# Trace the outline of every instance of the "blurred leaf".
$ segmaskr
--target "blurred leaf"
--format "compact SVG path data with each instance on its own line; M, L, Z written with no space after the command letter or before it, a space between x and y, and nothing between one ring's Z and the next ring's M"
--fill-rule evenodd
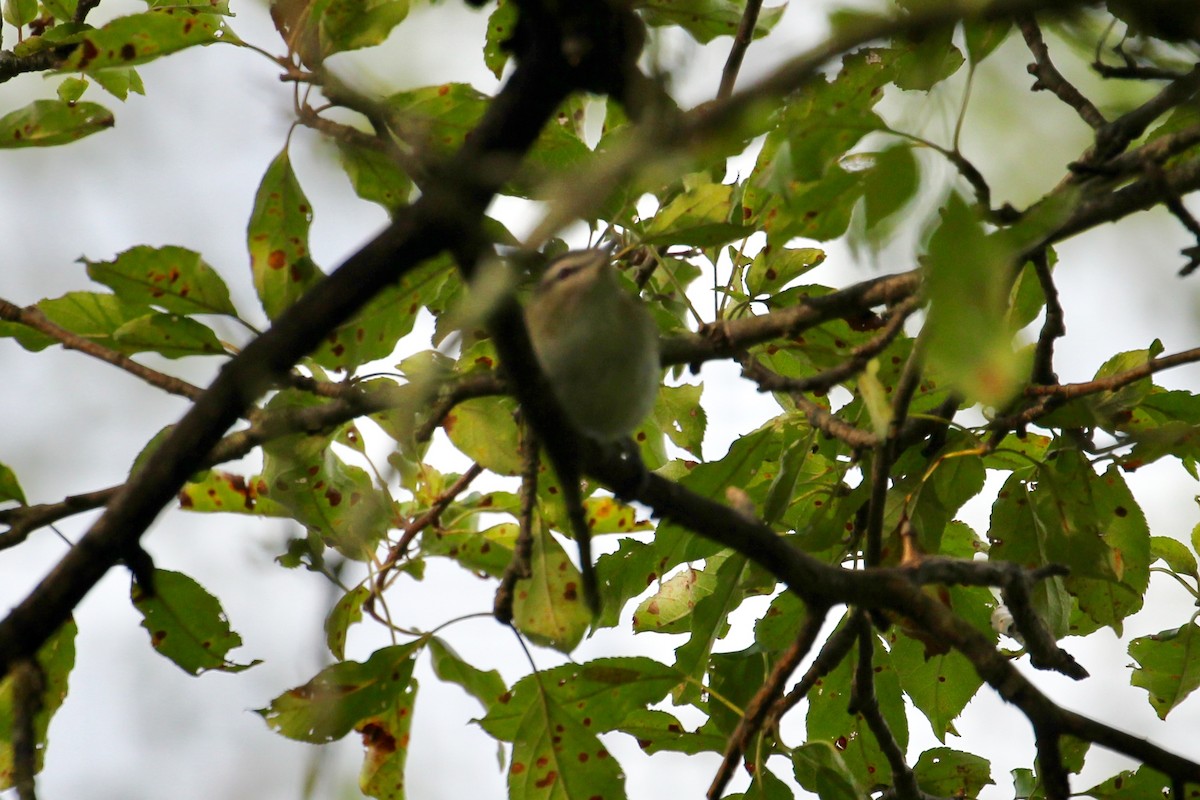
M336 53L378 45L386 40L392 29L406 18L410 5L409 0L331 0L324 7L320 17L320 28L323 53L328 56Z
M892 49L895 53L895 85L901 89L928 92L937 84L955 73L965 63L962 54L952 42L955 30L953 25L945 25L925 30L919 35L907 40L894 39Z
M738 30L745 6L734 0L639 0L634 4L642 13L642 17L648 26L676 25L683 28L697 41L704 44L721 35L733 36ZM761 10L753 32L754 40L766 35L775 27L787 6L786 2L779 6L766 7Z
M698 597L692 614L689 640L676 649L676 669L693 680L680 684L675 699L677 703L692 702L699 697L703 679L709 668L709 662L716 642L726 634L729 628L728 615L741 604L746 595L740 583L749 560L742 554L733 554L725 558L709 560L705 569L716 567L712 592Z
M1013 396L1027 371L1024 360L1013 348L1010 332L1003 323L1007 309L1012 252L997 237L986 235L975 213L956 194L943 206L941 223L930 240L925 266L925 285L931 304L925 330L928 337L928 359L931 366L949 378L971 399L999 409Z
M518 475L522 466L519 455L519 432L514 419L516 404L512 398L496 396L470 399L457 405L444 419L442 425L453 445L474 462L499 475Z
M288 511L260 493L268 488L261 478L248 481L243 475L218 470L208 470L196 475L180 489L178 496L181 509L198 512L227 512L253 514L261 516L290 516Z
M341 661L345 659L345 650L347 633L350 626L362 620L362 611L364 604L371 596L371 591L366 585L359 585L344 594L333 607L325 621L326 644L335 659Z
M117 296L132 302L150 304L176 314L221 314L237 316L225 282L198 253L181 247L169 246L155 248L143 245L121 252L113 261L93 261L81 259L92 279L112 289Z
M378 649L365 663L342 661L324 669L306 684L291 689L276 697L268 707L255 710L274 731L291 739L316 744L327 743L341 738L354 728L382 715L395 706L410 684L416 653L426 642L423 638L409 643Z
M155 568L153 594L134 582L131 594L133 604L143 616L142 625L149 633L152 646L186 672L196 676L207 671L240 672L262 662L256 660L248 664L237 664L226 659L229 651L242 645L242 639L230 626L218 600L191 578L181 573Z
M87 102L67 103L61 100L42 99L34 101L25 107L0 117L0 148L39 147L66 144L113 126L114 120L112 113L98 104Z
M219 42L239 43L238 38L227 25L223 16L185 7L159 8L114 19L100 28L87 31L60 67L62 71L94 72L114 67L125 68L148 62L188 47Z
M972 64L977 64L989 56L1008 36L1013 29L1012 21L1008 19L972 19L963 22L964 36L968 58Z
M728 737L704 728L691 733L672 715L664 711L642 708L633 710L617 729L634 737L642 751L648 754L665 751L693 754L704 752L723 752Z
M64 22L69 22L74 20L77 6L77 0L43 0L42 5L46 10L52 14L55 19Z
M977 798L985 786L996 785L991 776L990 762L978 756L944 747L928 749L922 753L913 769L921 790L932 795L963 798Z
M376 203L390 212L395 212L406 204L413 187L412 180L389 155L376 149L347 141L337 140L337 145L341 164L357 195L365 200Z
M705 183L689 188L658 211L642 233L642 242L647 245L660 244L686 244L697 247L712 247L743 238L753 232L753 228L741 224L741 203L734 203L734 186L714 183Z
M308 234L312 219L312 208L295 176L285 148L272 162L265 173L258 189L247 232L249 253L255 289L268 317L274 320L319 279L321 274L309 256Z
M499 79L508 60L508 55L505 46L514 34L517 22L517 7L509 0L498 0L495 8L489 17L484 52L484 63L494 76Z

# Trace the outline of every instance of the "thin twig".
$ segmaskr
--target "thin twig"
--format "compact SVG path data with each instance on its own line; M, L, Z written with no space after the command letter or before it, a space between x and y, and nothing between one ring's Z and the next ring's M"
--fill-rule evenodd
M1064 312L1049 266L1046 249L1040 249L1032 254L1031 258L1045 301L1045 316L1036 346L1031 378L1034 384L1048 385L1057 383L1057 377L1053 367L1054 346L1055 340L1066 334Z
M1051 60L1039 26L1032 14L1024 14L1016 17L1015 21L1021 31L1030 50L1036 61L1028 67L1028 72L1037 79L1032 87L1034 91L1048 90L1077 112L1084 122L1097 131L1106 125L1107 121L1095 105L1061 75Z
M539 459L539 444L532 428L527 422L522 421L521 457L522 461L521 483L519 493L518 536L512 557L503 574L494 599L494 617L505 625L511 623L513 616L514 588L517 581L531 576L531 562L533 539L534 510L536 505Z
M166 392L193 400L197 399L203 392L200 388L181 379L167 375L138 363L126 356L86 338L65 329L49 320L42 311L34 307L23 308L0 298L0 319L24 325L56 340L65 348L77 351L115 366Z
M795 639L779 657L766 679L747 705L741 720L728 740L722 763L711 783L707 796L711 800L716 800L722 796L753 736L763 729L763 724L783 693L784 685L798 665L811 651L824 624L829 609L817 607L810 607L803 624Z
M763 0L747 0L739 26L734 38L722 75L717 95L717 99L726 99L732 94L736 80L746 52L753 39L754 33Z
M894 792L900 800L922 800L923 796L919 788L912 770L905 760L904 753L889 725L882 715L875 690L874 673L874 650L876 643L873 629L864 613L856 611L849 626L857 630L858 656L851 687L851 700L850 713L861 714L891 768Z

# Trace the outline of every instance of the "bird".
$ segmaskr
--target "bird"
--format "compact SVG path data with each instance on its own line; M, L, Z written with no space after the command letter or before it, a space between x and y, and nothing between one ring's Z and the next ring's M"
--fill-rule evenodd
M658 329L645 304L620 286L608 250L595 248L568 252L549 264L525 309L525 319L534 353L554 396L569 421L581 433L603 443L624 441L635 459L638 452L628 437L653 410L661 378ZM563 497L579 552L584 597L593 613L599 613L601 605L590 547L590 533L580 499L578 459L572 456L564 463L554 463L564 492Z

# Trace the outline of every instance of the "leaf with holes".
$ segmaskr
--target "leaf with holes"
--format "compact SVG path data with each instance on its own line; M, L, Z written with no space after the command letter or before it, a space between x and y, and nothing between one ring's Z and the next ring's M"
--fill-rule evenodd
M985 786L995 784L991 776L990 763L985 759L978 756L944 747L923 751L913 770L922 790L932 795L963 798L973 798L978 796Z
M226 659L228 652L242 645L242 639L230 626L218 600L190 577L178 572L155 569L153 593L149 593L136 583L132 586L131 599L143 618L142 625L149 633L153 648L187 672L196 676L207 671L240 672L261 662L256 660L248 664L237 664Z

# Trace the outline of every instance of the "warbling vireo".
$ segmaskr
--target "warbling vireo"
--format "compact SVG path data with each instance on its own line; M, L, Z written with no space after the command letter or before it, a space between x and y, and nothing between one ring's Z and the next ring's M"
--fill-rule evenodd
M551 263L524 313L536 356L563 410L580 431L600 441L616 441L632 433L653 408L661 378L657 327L643 303L619 286L607 250L594 249L569 252Z
M661 378L657 327L643 303L619 286L607 250L571 251L550 264L525 311L526 321L535 354L555 396L569 420L584 434L607 443L630 435L653 408ZM579 554L584 597L594 614L600 611L599 592L590 550L590 532L581 504L577 459L568 457L567 463L555 463Z

